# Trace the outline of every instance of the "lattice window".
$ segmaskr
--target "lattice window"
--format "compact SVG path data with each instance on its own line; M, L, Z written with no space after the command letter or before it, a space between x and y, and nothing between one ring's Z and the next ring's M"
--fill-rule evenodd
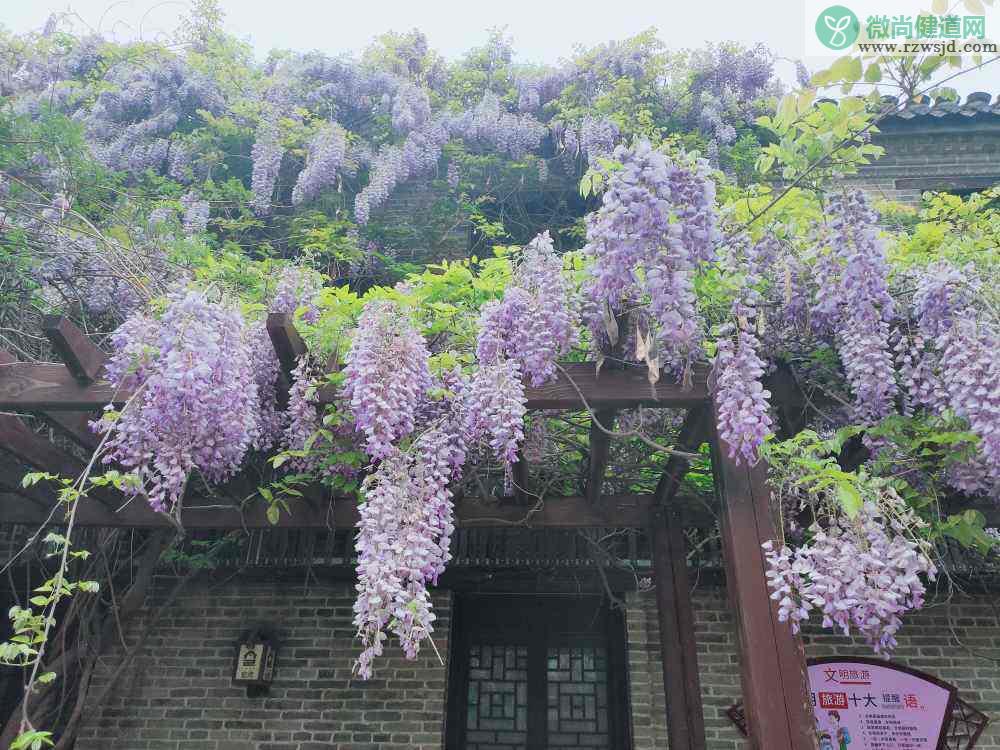
M448 720L446 736L446 750L625 750L630 748L623 621L606 609L600 597L588 596L547 598L542 596L488 595L457 596L452 622Z
M547 714L548 742L550 746L601 748L609 748L608 726L607 661L605 648L597 647L559 647L549 649L547 661Z
M468 648L468 678L465 747L469 750L525 750L527 746L528 712L528 650L525 646L473 645Z

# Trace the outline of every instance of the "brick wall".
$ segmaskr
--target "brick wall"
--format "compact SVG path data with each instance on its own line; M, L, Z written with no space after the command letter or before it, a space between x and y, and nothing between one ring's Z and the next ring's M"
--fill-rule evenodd
M959 191L983 188L1000 182L1000 125L978 126L971 122L962 127L944 122L934 123L935 118L925 117L901 125L887 124L873 142L885 148L885 155L875 162L860 169L858 176L850 181L876 198L895 200L912 205L918 205L923 190Z
M145 639L131 667L118 681L104 708L87 718L75 750L103 750L112 747L128 750L304 750L363 748L378 750L436 750L442 746L447 671L428 648L416 663L406 661L392 648L377 666L375 678L367 683L351 681L351 666L357 651L352 624L353 585L345 583L308 583L302 578L295 582L234 580L191 585L163 615ZM248 698L245 689L230 684L234 647L242 631L259 622L276 627L279 649L275 680L267 697ZM450 597L445 593L435 596L434 607L438 616L436 645L443 658L447 656ZM147 623L141 619L129 628L128 643L132 647ZM169 584L160 580L151 606L164 596ZM106 671L97 681L107 680Z
M265 581L229 577L214 583L192 584L149 630L130 669L116 681L106 707L89 715L76 746L78 750L97 750L113 746L136 750L299 750L358 748L436 750L442 747L446 696L446 669L428 649L416 664L407 662L393 649L379 664L373 682L353 682L349 676L356 649L352 624L353 587L345 582ZM967 701L1000 720L1000 621L992 599L979 598L931 606L906 621L895 658L955 683ZM706 727L710 750L744 750L746 745L724 713L740 693L736 640L729 608L723 589L703 587L695 593L695 624ZM627 597L628 659L635 750L662 750L667 744L655 596L633 593ZM267 697L247 698L245 689L230 685L234 645L242 631L258 623L274 625L280 642L275 684ZM809 655L871 654L865 646L824 632L811 631L805 636ZM169 581L159 579L145 615L128 629L127 644L135 646L167 590ZM437 650L447 659L450 595L439 592L434 599L438 615ZM1000 722L980 740L979 750L1000 750ZM107 671L98 676L98 688L107 678Z
M957 686L963 698L990 716L992 723L977 743L977 750L997 750L1000 746L1000 610L992 597L956 599L949 603L930 604L922 611L906 619L893 660L941 677ZM737 644L728 603L722 589L706 589L695 592L694 616L708 748L712 750L743 750L748 746L726 717L725 710L740 696ZM656 601L652 593L628 596L629 655L635 750L660 750L667 745ZM870 649L862 643L813 628L805 634L807 655L816 657L849 654L872 656Z

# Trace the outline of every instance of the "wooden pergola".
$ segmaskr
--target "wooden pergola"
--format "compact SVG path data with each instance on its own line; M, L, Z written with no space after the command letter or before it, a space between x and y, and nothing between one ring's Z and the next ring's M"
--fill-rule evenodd
M597 425L612 425L618 410L640 406L687 410L675 447L688 453L709 442L718 495L727 587L740 642L742 691L751 745L758 750L804 750L816 747L802 643L779 618L766 581L762 543L777 537L764 462L748 469L719 449L715 410L704 369L696 371L690 388L661 380L651 386L643 368L598 370L592 363L567 364L555 382L526 390L528 410L587 410L591 413L590 456L585 492L579 497L549 498L530 515L530 527L611 527L648 529L652 543L669 739L672 750L704 750L706 743L684 534L685 510L679 489L689 463L680 455L670 456L654 493L642 495L606 495L602 492L613 438ZM25 363L0 350L0 455L0 523L41 523L51 518L57 501L54 492L38 486L24 488L19 484L26 467L68 476L79 476L84 462L29 427L17 414L35 414L84 450L93 451L100 442L87 425L108 403L122 405L131 396L101 378L106 355L66 318L47 318L43 327L61 363ZM80 526L155 528L171 525L169 520L140 501L127 503L114 490L102 489L79 501L75 521ZM358 520L354 502L337 502L314 487L290 516L282 515L277 524L289 528L351 527ZM185 503L181 518L184 528L225 530L269 527L262 502L229 508ZM281 386L285 395L298 357L307 351L289 315L271 313L266 326L282 367ZM524 522L525 506L489 506L460 499L455 509L458 526L492 527ZM218 490L241 497L254 493L257 483L252 477L238 477ZM526 465L523 459L516 464L515 485L525 487ZM330 403L337 394L321 389L319 403ZM779 414L795 405L794 396L779 403Z

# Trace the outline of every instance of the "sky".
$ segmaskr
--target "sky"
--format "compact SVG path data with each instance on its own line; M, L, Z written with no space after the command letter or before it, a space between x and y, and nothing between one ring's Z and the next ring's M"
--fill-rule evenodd
M762 42L779 56L776 68L783 80L793 80L794 60L804 57L806 35L814 22L816 0L727 0L712 2L573 0L490 0L486 2L460 2L437 0L353 0L349 3L309 0L282 0L273 3L256 0L222 0L227 30L250 42L260 57L272 49L317 50L333 54L361 51L378 33L420 28L427 36L432 47L451 60L484 41L488 28L503 27L513 38L519 61L552 63L571 55L576 45L591 46L613 39L625 39L653 26L670 49L696 48L706 43L732 40L751 46ZM151 39L171 31L188 6L183 0L123 0L75 0L69 4L41 0L0 0L0 24L16 32L39 29L52 11L73 11L93 28L122 39L140 37ZM1000 94L1000 61L952 83L961 91L984 90ZM891 9L910 3L912 12L920 11L918 0L875 0ZM833 58L805 58L812 70L832 63ZM993 11L992 20L1000 33L1000 12Z

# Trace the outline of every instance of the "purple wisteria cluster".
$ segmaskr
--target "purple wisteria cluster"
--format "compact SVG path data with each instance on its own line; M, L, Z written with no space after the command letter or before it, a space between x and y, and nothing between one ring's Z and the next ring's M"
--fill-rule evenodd
M224 98L208 76L193 70L180 59L167 54L132 63L122 63L110 66L102 82L102 90L88 111L83 109L75 111L73 116L83 120L96 157L108 167L136 175L149 168L183 181L192 179L189 150L173 134L199 116L198 111L221 112Z
M354 416L357 431L365 434L365 450L372 459L385 459L396 450L395 444L414 430L416 412L432 383L428 365L429 353L424 339L396 304L388 301L378 301L367 304L360 318L352 345L346 357L344 395Z
M301 265L285 265L281 269L269 309L270 312L294 314L302 308L302 320L308 323L316 323L319 318L319 310L316 304L316 299L323 287L323 278L317 271Z
M898 390L890 343L889 323L894 315L894 303L888 288L888 266L884 244L878 235L877 214L859 191L833 197L830 202L829 254L820 259L818 299L813 311L813 320L818 326L834 333L847 380L853 390L855 418L864 423L872 423L891 413Z
M484 440L498 460L510 464L517 462L519 445L524 440L524 419L526 412L526 401L520 365L510 358L491 363L481 363L471 380L465 397L467 418L465 435L470 447Z
M435 584L450 558L450 539L454 528L452 494L448 484L457 476L455 467L465 463L465 450L461 396L451 400L449 412L417 437L406 451L395 446L363 484L365 497L359 509L359 528L356 542L358 578L354 620L362 648L354 669L363 680L371 677L374 659L382 654L390 633L396 635L406 658L416 658L422 642L432 636L435 617L427 586Z
M199 234L207 230L210 214L210 204L205 200L198 198L194 193L187 193L181 199L181 204L183 209L182 224L185 233L189 235Z
M591 328L598 340L606 326L606 314L621 315L646 296L650 318L657 326L656 336L660 361L676 373L685 372L699 351L703 325L695 303L693 279L697 263L710 256L718 239L714 203L714 186L704 165L675 163L643 140L630 149L619 146L613 154L623 167L610 175L600 210L588 217L586 253L594 259L592 277L587 290L592 303L589 314Z
M391 122L394 131L404 134L423 126L431 119L431 108L427 91L415 85L407 83L400 86L396 93L392 103Z
M252 193L251 206L258 217L270 213L275 186L277 182L284 153L284 148L281 142L281 135L277 111L271 111L263 116L258 126L254 143L251 151L252 163L251 191Z
M418 130L410 131L401 146L389 145L379 150L371 163L369 182L355 198L355 217L359 224L367 224L372 211L383 204L397 185L411 178L429 173L436 167L444 145L449 137L447 129L441 121L435 120Z
M197 470L210 482L219 483L235 473L258 433L257 409L258 394L244 322L238 311L207 299L202 293L193 291L173 293L163 315L156 321L139 313L112 342L115 348L109 362L108 376L115 387L127 385L136 390L133 398L117 416L112 410L95 425L99 431L109 432L105 462L117 461L139 478L134 492L143 492L154 510L166 512L174 508L182 497L191 472Z
M333 122L323 126L309 141L306 156L305 166L298 176L292 192L292 204L297 205L309 201L316 197L324 187L335 184L340 167L344 161L347 149L346 133L343 128Z
M1000 499L1000 358L996 355L1000 347L1000 328L976 308L982 285L973 268L959 269L944 263L928 265L917 277L912 309L918 332L910 337L902 337L898 345L901 380L907 388L908 400L937 414L952 413L966 420L970 429L980 440L975 457L963 463L948 468L948 480L956 488L969 493L981 492Z
M983 490L996 497L1000 497L1000 354L1000 329L976 318L960 319L936 340L941 353L940 377L943 390L948 394L948 406L953 412L967 421L971 431L981 439L977 451L980 460L966 470L975 469L980 481L975 483L975 490ZM964 489L971 490L968 472Z
M522 373L533 386L538 386L556 376L556 359L567 354L577 339L578 317L569 281L563 273L562 259L555 253L550 234L546 231L535 238L525 247L502 300L485 303L481 308L480 331L477 342L477 359L480 364L492 364L503 357L518 362Z
M839 514L826 529L816 525L810 528L810 541L793 550L786 546L777 547L771 542L763 544L768 565L767 577L772 599L777 602L779 620L790 623L796 633L816 609L822 615L822 627L839 629L848 637L855 628L877 653L890 654L896 645L895 635L906 612L923 606L925 591L922 574L933 580L937 570L929 557L926 544L905 536L900 525L881 518L875 504L869 503L852 518Z
M713 386L718 412L718 436L726 443L730 457L741 459L752 465L757 461L759 448L771 431L772 421L770 417L768 400L771 395L760 382L766 367L758 352L760 344L753 332L745 330L738 331L735 345L732 338L732 328L728 327L717 342L717 351L713 366Z
M531 115L510 113L503 108L498 97L488 90L480 102L474 107L448 120L448 128L451 135L460 138L468 145L492 149L505 154L516 161L538 148L547 131L546 127Z

